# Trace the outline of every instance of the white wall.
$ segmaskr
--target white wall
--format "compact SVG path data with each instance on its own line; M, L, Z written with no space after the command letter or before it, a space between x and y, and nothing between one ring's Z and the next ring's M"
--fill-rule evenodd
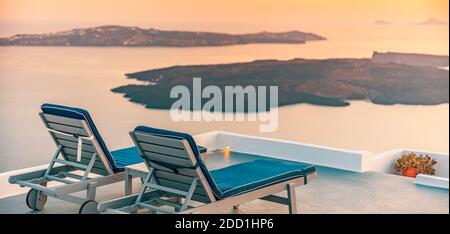
M301 162L340 169L358 172L366 171L370 169L370 164L372 157L372 153L367 151L353 151L335 148L306 144L296 142L251 136L225 132L213 132L198 135L194 137L197 143L206 147L210 150L218 149L222 149L229 145L232 151L259 155L274 158Z
M401 148L395 149L375 155L368 151L355 151L302 143L298 142L266 138L226 132L217 131L200 134L194 137L197 143L208 148L208 150L222 149L229 145L232 151L259 155L269 157L309 163L318 165L346 170L362 172L367 171L374 171L393 174L398 174L394 169L394 163L403 153L414 152L418 154L426 154L437 161L436 172L437 177L449 178L449 154Z
M430 152L417 150L411 149L405 149L404 152L406 153L410 152L414 152L417 154L424 154L428 155L432 158L438 162L435 166L436 172L435 176L440 177L449 178L449 154L447 153Z
M400 148L398 149L394 149L380 154L374 155L372 164L371 171L375 171L387 173L398 174L394 169L394 164L396 160L400 158L402 154L407 153L414 152L419 155L424 154L428 155L437 161L437 163L435 167L436 171L436 176L440 177L449 178L449 153L441 153L425 151L418 150L412 149L404 149Z
M218 132L216 131L210 131L212 132L208 132L200 134L193 136L194 139L197 145L200 145L207 148L208 151L212 151L218 149L217 147L218 137Z
M415 152L416 154L421 155L425 154L436 160L438 162L435 166L436 172L434 176L419 174L416 179L416 184L418 184L435 187L444 188L449 189L449 153L444 153L430 152L426 151L411 149L395 149L380 154L374 155L371 170L385 173L398 174L394 169L394 165L395 161L401 157L405 153Z
M394 164L397 159L400 158L404 150L402 149L392 149L394 150L387 151L373 156L372 164L370 170L380 172L392 174L397 174L397 173L394 169Z
M419 174L416 179L416 184L441 188L449 189L449 178L434 176Z

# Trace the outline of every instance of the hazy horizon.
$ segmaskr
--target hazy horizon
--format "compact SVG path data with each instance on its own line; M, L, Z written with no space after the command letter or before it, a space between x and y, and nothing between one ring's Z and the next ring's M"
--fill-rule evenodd
M245 33L263 31L279 31L298 30L322 34L328 34L335 30L351 32L353 27L368 25L373 25L376 20L383 20L391 22L395 26L415 27L410 23L422 22L431 17L447 22L449 17L448 10L449 2L445 0L399 0L395 1L383 0L364 1L344 0L336 2L323 0L313 1L283 0L284 1L265 0L240 2L235 0L220 2L215 1L197 0L187 2L175 0L164 1L142 0L132 0L124 2L114 2L103 0L93 2L85 0L71 1L43 0L39 1L25 0L0 0L0 37L6 37L22 33L44 33L105 25L113 25L136 26L144 28L155 28L169 30L185 30L233 33ZM442 26L429 26L441 31L448 31L448 25Z

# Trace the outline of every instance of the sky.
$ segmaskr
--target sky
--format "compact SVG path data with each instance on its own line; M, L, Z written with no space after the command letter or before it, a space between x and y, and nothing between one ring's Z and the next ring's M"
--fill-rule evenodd
M28 32L36 33L107 24L117 24L166 29L219 31L226 32L242 32L266 30L278 31L300 27L310 29L321 27L331 27L335 25L344 25L372 23L376 20L380 19L399 24L407 24L423 21L431 16L448 22L449 14L449 0L443 0L300 0L189 0L128 0L124 1L100 0L0 0L0 35Z

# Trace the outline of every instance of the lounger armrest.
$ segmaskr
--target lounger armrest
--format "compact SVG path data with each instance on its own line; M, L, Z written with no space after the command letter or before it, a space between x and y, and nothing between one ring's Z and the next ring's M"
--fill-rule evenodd
M205 153L207 152L207 148L199 145L197 147L200 154Z

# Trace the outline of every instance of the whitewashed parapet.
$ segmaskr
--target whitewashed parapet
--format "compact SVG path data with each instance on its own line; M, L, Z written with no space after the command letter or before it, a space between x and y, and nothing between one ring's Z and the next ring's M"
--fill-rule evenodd
M449 178L440 177L436 176L425 175L423 174L418 174L416 180L416 184L427 186L435 187L440 188L449 189Z
M419 174L416 179L416 184L449 189L448 188L449 180L449 153L442 153L426 151L414 149L408 149L398 148L400 149L395 149L375 155L374 154L371 171L383 172L384 173L399 174L394 169L394 165L396 160L400 158L402 154L414 152L418 155L427 155L437 161L437 163L435 166L436 171L434 176Z
M208 147L208 150L223 149L228 146L233 151L244 153L259 155L272 158L288 160L313 164L328 167L351 171L360 172L366 171L370 169L372 157L372 153L368 151L354 151L348 150L302 143L291 141L267 138L246 135L226 132L217 131L215 132L201 134L194 137L198 144Z

